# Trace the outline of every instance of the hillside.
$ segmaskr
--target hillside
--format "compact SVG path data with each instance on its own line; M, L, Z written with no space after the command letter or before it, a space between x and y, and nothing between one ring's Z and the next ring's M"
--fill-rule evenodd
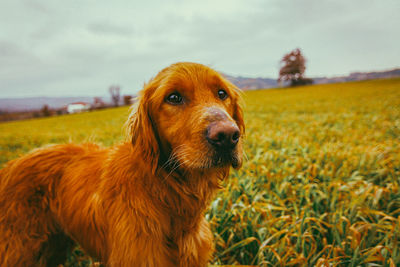
M349 74L351 75L335 77L330 78L326 77L313 78L315 84L337 83L340 82L359 81L363 80L382 79L400 77L400 67L399 69L395 69L387 71L375 72L356 72Z
M7 112L23 111L38 110L44 106L47 105L51 108L57 109L67 105L67 104L75 102L82 102L80 101L91 103L93 102L93 97L87 97L84 96L80 97L40 97L18 98L0 98L0 111L9 111Z
M243 90L251 90L263 88L269 88L278 87L278 84L276 79L266 78L249 78L238 76L240 77L229 76L231 75L224 74L225 77L231 82Z
M369 80L376 79L382 79L389 78L400 77L400 68L386 71L368 72L355 72L345 76L331 77L317 77L311 78L314 80L314 84L324 84L344 82L355 81ZM262 89L278 87L277 79L267 78L251 78L230 76L225 74L225 77L241 89L245 90Z

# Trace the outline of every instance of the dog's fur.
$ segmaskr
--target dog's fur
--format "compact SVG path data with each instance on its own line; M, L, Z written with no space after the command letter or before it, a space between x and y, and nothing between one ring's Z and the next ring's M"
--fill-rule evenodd
M231 165L237 168L241 166L242 142L244 127L238 89L209 67L194 63L176 63L164 69L144 87L127 123L128 141L107 149L92 144L78 145L72 144L56 145L35 150L29 154L8 163L0 172L0 266L55 266L65 261L68 249L76 242L90 255L95 257L107 266L206 266L211 257L213 249L212 234L203 214L220 181L227 177ZM241 130L239 141L233 151L217 152L205 137L209 124L227 120ZM171 104L166 97L174 92L181 94L184 100L179 105ZM219 99L218 92L221 88L228 93L227 99Z

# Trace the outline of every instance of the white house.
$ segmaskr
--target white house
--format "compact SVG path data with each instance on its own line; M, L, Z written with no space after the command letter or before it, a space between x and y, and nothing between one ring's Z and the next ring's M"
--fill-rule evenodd
M71 103L67 105L67 112L70 113L77 113L89 110L91 106L89 103L83 102L74 102L76 103Z

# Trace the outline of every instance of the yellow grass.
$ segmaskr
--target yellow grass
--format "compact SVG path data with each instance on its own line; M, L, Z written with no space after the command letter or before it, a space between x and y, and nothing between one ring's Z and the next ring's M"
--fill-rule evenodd
M232 172L231 178L225 181L224 188L216 197L206 214L214 232L216 249L212 264L223 265L235 264L267 266L339 266L400 266L400 191L400 79L392 79L339 84L318 85L288 89L263 90L246 92L244 96L246 104L245 112L247 129L245 149L248 158L241 170ZM78 142L92 141L108 146L122 139L122 126L128 114L128 108L124 107L82 114L0 124L0 165L32 149L49 143ZM76 266L86 266L86 258L77 249L65 265Z

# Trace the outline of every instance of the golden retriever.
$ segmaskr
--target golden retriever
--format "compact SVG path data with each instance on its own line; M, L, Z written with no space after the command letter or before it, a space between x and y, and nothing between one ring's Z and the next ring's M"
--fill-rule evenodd
M69 249L76 241L89 254L108 266L189 266L206 266L212 255L213 247L212 234L204 217L204 212L214 193L220 186L220 181L228 176L230 167L239 168L242 162L242 139L245 130L238 89L215 71L204 65L193 63L176 63L164 69L144 87L127 123L127 141L110 148L102 148L94 144L77 145L73 144L56 145L35 150L29 154L9 162L0 172L0 266L56 266L64 262Z

